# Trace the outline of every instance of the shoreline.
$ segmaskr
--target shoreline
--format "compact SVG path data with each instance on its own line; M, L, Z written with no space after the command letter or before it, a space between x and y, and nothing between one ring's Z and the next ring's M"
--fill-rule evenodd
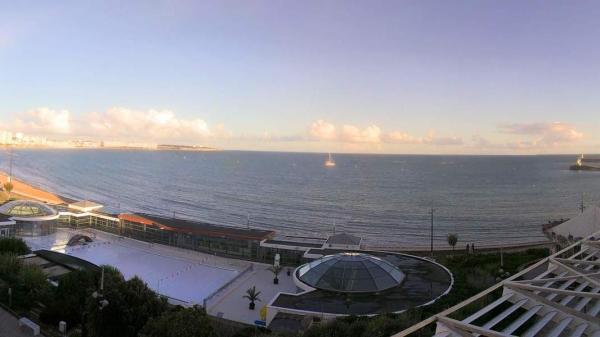
M28 183L15 178L14 179L14 175L11 180L13 187L11 194L19 196L24 199L28 198L47 203L58 204L68 203L74 200L55 194L34 186ZM4 185L8 180L8 174L0 170L0 184Z
M555 244L549 240L537 241L528 243L506 244L492 244L484 245L486 244L475 245L475 252L491 252L498 251L502 249L505 253L522 251L524 250L538 248L550 248ZM411 247L407 246L378 246L368 245L363 248L367 250L377 250L393 252L399 252L418 255L422 255L430 252L430 246L415 246ZM434 252L439 253L454 253L461 254L465 252L465 245L458 245L454 250L448 245L441 245L437 247L434 244Z
M75 200L53 193L32 185L24 181L17 179L16 180L13 175L12 182L14 186L11 194L19 197L22 199L32 199L52 204L66 204L74 202ZM488 244L475 244L476 251L496 251L501 249L509 251L518 251L532 248L547 247L553 244L549 239L544 241L537 241L526 243ZM362 249L421 254L426 253L430 251L430 245L416 246L390 245L364 245ZM434 252L443 252L450 253L455 252L460 253L465 251L465 246L460 244L460 238L456 250L446 244L442 244L434 245ZM8 180L8 175L4 172L0 170L0 184L4 184ZM286 234L271 228L282 235ZM543 225L539 225L541 230Z

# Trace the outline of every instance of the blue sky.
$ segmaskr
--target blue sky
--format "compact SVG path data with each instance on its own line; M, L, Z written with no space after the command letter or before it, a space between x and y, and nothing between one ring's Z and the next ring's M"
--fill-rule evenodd
M594 1L100 1L0 2L0 122L3 129L60 138L80 138L204 144L234 149L414 153L560 153L597 152L600 144L600 94L600 2Z

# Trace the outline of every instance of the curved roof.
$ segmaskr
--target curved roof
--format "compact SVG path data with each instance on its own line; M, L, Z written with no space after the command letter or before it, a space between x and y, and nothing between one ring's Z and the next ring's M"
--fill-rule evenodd
M15 200L6 203L0 206L0 213L10 216L18 218L52 217L58 215L57 211L49 206L43 203L38 201L28 200Z
M360 253L340 253L333 255L329 255L306 264L298 268L297 273L298 279L312 287L319 289L338 292L358 292L363 293L383 291L400 285L406 275L395 266L389 262L380 258L368 254Z

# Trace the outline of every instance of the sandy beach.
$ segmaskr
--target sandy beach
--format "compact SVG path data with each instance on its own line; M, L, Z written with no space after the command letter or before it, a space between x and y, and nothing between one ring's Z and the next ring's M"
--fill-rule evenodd
M30 185L24 182L14 178L13 177L12 182L13 186L12 195L18 198L28 198L54 204L60 204L65 203L70 201L65 198L60 196L41 189ZM4 172L0 172L0 182L3 186L8 180L8 175Z

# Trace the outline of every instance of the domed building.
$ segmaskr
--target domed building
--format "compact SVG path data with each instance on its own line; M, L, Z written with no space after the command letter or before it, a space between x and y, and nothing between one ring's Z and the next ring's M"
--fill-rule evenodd
M324 254L311 261L296 268L291 276L297 289L293 292L281 292L268 303L266 321L268 328L285 330L292 322L304 322L311 319L326 320L349 315L371 315L401 312L412 308L431 304L449 292L453 283L453 277L449 270L436 262L421 257L399 253L361 250L343 251L326 248L319 251ZM318 255L319 250L312 249L310 256Z
M302 266L298 270L296 276L298 280L313 288L329 291L345 293L378 293L399 286L405 278L404 273L397 267L385 260L365 253L344 252L338 254L326 256L320 259L313 261Z
M59 214L55 209L48 205L38 201L30 200L15 200L6 203L0 206L0 213L8 217L12 220L16 222L16 235L21 236L40 236L50 234L56 232L56 225Z

